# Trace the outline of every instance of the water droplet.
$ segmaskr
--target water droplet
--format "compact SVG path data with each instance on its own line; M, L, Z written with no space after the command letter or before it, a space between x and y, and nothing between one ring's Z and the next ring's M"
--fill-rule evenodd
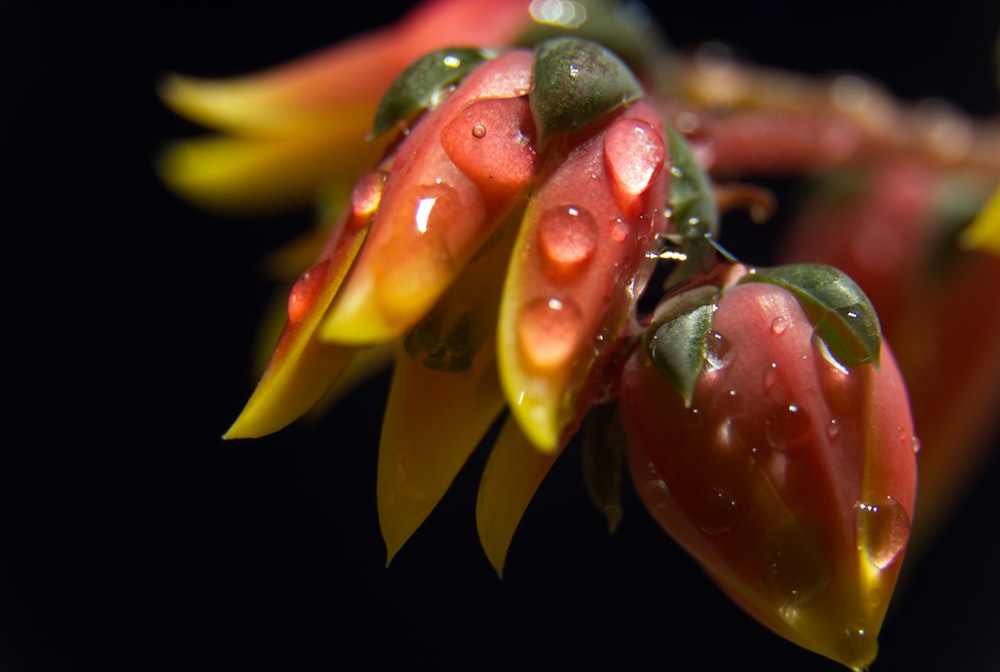
M713 331L706 340L705 349L706 373L714 372L726 366L731 360L733 355L732 348L732 344L719 332Z
M912 449L914 454L919 454L922 446L921 440L916 436L912 436Z
M772 447L781 450L785 450L794 445L808 440L810 433L810 420L808 414L799 406L795 404L784 404L773 410L766 421L766 439Z
M627 239L629 232L629 224L621 217L617 217L612 220L610 230L611 236L614 241L619 243L624 241Z
M630 212L638 210L636 197L645 192L664 166L666 151L662 137L654 128L644 121L632 118L625 118L614 122L605 135L604 154L607 167L613 179L612 188L620 207Z
M866 555L870 563L881 571L893 563L901 554L908 542L910 531L910 519L904 507L890 495L875 503L859 502L855 506L857 513L858 546Z
M387 175L384 171L371 171L361 176L355 183L350 194L351 215L347 225L356 227L364 224L374 215L380 204L384 186Z
M830 441L836 440L840 433L840 425L837 419L833 418L828 422L826 429L827 436Z
M865 672L876 656L878 647L876 635L863 625L856 625L845 629L842 638L836 643L837 653L841 662L856 672Z
M598 241L598 233L596 223L588 211L582 208L571 206L560 206L544 213L539 222L537 234L541 257L542 270L549 279L562 284L570 281L577 277L594 254Z
M768 540L765 550L765 574L769 591L779 606L779 611L786 620L793 624L803 607L822 593L831 583L831 561L796 522L787 522Z
M692 407L683 415L684 422L686 426L694 428L700 428L704 426L704 418L700 408Z
M517 320L517 333L520 346L526 357L537 367L544 369L550 369L566 365L577 351L581 337L580 326L582 319L579 308L571 300L549 299L540 298L532 301L522 308Z
M778 380L777 366L778 366L776 362L772 362L764 371L762 378L764 392L767 392L773 389Z
M288 318L290 322L297 322L303 317L319 292L330 271L330 259L319 262L303 273L295 282L288 296L287 307Z
M712 535L721 534L733 528L738 512L737 502L724 490L720 488L715 488L703 500L695 516L697 523L703 532Z
M670 504L671 498L671 493L666 483L660 479L652 479L644 484L641 489L641 497L644 504L649 510L664 509Z
M440 142L448 156L460 170L468 176L484 194L505 197L526 185L534 174L536 167L536 148L533 143L534 129L527 100L522 98L498 98L475 101L463 109L442 129Z
M775 336L780 336L784 334L788 326L787 320L783 316L778 316L773 319L770 325L770 332Z

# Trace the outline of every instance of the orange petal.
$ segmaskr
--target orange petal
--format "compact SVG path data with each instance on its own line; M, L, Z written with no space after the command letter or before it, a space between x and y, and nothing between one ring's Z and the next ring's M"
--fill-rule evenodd
M510 416L503 427L485 466L478 494L476 513L477 526L482 546L490 562L501 577L507 553L515 531L532 498L557 458L559 453L543 453L537 450L525 435L516 421Z
M665 204L669 173L663 169L666 151L661 123L651 107L641 102L596 133L582 139L532 196L511 263L501 307L498 337L501 378L513 414L530 440L542 451L557 451L578 414L578 401L596 363L607 354L652 268L646 255L665 222L661 207Z
M356 213L349 210L335 230L328 253L301 277L291 291L288 304L289 320L280 336L269 364L249 401L224 438L254 438L278 431L307 412L324 394L354 358L356 348L322 342L315 337L318 326L337 293L366 237L374 209L369 212ZM375 188L381 183L371 180Z
M344 291L320 331L324 340L353 344L388 341L402 334L428 312L482 246L490 238L527 189L535 170L530 111L524 92L530 88L532 52L518 49L478 66L446 102L421 119L399 147L372 230L372 234ZM481 152L464 151L469 144L481 144Z

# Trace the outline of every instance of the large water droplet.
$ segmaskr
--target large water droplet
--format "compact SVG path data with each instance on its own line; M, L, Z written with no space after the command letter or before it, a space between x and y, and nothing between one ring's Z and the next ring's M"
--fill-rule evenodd
M788 327L788 322L784 317L778 316L773 319L770 325L770 332L775 336L780 336L784 334Z
M710 373L718 370L724 367L731 361L733 354L731 342L724 337L721 333L714 331L706 338L705 350L706 373Z
M580 274L594 254L598 243L598 234L596 222L587 210L574 206L559 206L543 213L539 222L537 234L543 273L553 281L562 284L566 283L574 279Z
M808 413L797 404L784 404L773 410L766 421L766 426L765 430L768 443L774 448L780 450L786 450L798 443L808 440L810 433L810 421Z
M350 194L350 201L351 213L350 224L358 226L368 221L375 213L380 204L387 173L383 171L371 171L361 176L355 183Z
M671 502L671 493L666 483L660 479L653 479L646 482L642 487L640 493L643 502L646 507L651 510L662 509L666 508Z
M779 608L779 612L793 626L802 608L822 593L831 583L831 561L795 522L789 522L782 526L768 541L765 551L765 574L769 591Z
M538 368L547 369L556 368L568 364L578 349L581 337L580 326L582 319L579 308L569 299L562 300L554 298L546 299L540 298L532 301L522 308L517 320L517 333L520 346L527 359Z
M898 559L908 543L910 531L910 519L904 507L890 495L875 503L861 502L856 504L857 516L858 546L866 555L870 563L881 571Z
M715 488L706 496L700 505L695 517L698 525L707 534L714 535L723 533L733 528L738 512L737 502L724 490L720 488Z
M316 297L329 274L331 261L327 259L319 262L304 272L296 281L290 291L287 302L287 310L289 322L296 322L301 320Z
M504 196L527 184L535 172L537 151L533 141L534 129L527 100L523 98L496 98L476 101L465 107L446 125L441 134L441 144L448 156L476 185L484 194Z
M604 147L606 164L612 178L612 188L620 207L633 215L637 205L636 198L648 189L653 180L663 167L666 153L662 137L654 128L644 121L632 118L616 120L606 133Z
M629 226L623 217L617 217L612 220L610 228L611 237L615 242L620 243L626 240L630 231Z
M876 634L863 625L856 625L845 629L843 635L837 643L836 647L840 662L846 665L856 672L866 672L868 667L875 658L877 654L878 647Z

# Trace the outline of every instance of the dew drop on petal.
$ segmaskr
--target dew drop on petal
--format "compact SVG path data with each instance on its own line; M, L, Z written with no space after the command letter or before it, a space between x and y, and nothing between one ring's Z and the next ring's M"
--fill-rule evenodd
M831 582L831 561L795 522L790 522L779 528L767 542L764 557L767 586L784 619L794 625L800 610L824 591Z
M481 139L485 137L487 133L487 129L485 125L480 123L481 124L475 124L472 128L471 133L474 138Z
M914 454L919 454L922 446L921 441L918 436L912 436L912 449Z
M765 393L773 389L778 379L777 366L777 362L772 362L764 371L762 377L763 389Z
M573 206L560 206L549 210L541 215L537 233L543 271L548 278L558 283L566 283L577 277L595 253L598 241L598 233L595 220L587 210Z
M302 319L309 307L313 303L330 271L330 259L319 262L304 272L296 281L290 291L287 302L287 309L289 322L296 322Z
M579 308L571 300L549 299L539 298L528 303L522 308L517 320L517 334L520 347L527 358L534 366L544 369L552 369L568 364L578 349L582 318Z
M808 413L797 404L784 404L773 410L767 418L765 432L768 443L775 449L784 450L809 439L810 433L810 421Z
M877 635L862 625L856 625L845 629L843 636L837 643L837 653L840 661L856 672L865 672L877 653Z
M783 335L787 329L788 323L784 317L778 316L773 319L770 326L770 331L772 335L777 336Z
M738 511L737 503L723 488L714 488L702 501L695 516L698 525L703 532L710 535L720 534L732 529L736 519Z
M890 495L874 503L860 502L855 505L857 513L858 547L864 552L870 563L878 569L883 570L894 562L901 554L908 542L911 526L909 517L903 506Z
M606 164L614 181L616 194L620 191L628 201L646 191L655 177L663 167L666 153L663 139L655 129L644 121L632 118L625 118L617 121L608 129L604 144ZM623 203L621 207L629 207Z
M618 243L624 242L627 238L629 233L629 226L623 217L617 217L612 220L610 231L612 239Z
M720 332L714 331L706 338L705 351L706 372L708 373L716 371L726 366L731 360L733 355L732 348L732 344Z
M649 510L664 509L669 505L671 500L671 494L667 485L663 480L654 478L648 481L642 486L640 494L644 504Z
M826 433L829 440L832 441L836 440L840 433L840 426L839 422L836 418L832 418L829 422L826 427Z
M380 204L386 177L386 173L382 171L371 171L361 176L355 183L350 195L351 217L349 221L356 226L368 220L375 212Z

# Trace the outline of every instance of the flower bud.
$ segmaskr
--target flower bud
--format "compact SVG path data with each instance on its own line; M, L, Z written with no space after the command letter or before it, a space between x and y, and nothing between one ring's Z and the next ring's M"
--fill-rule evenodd
M657 522L703 566L720 587L758 621L795 643L858 670L867 667L877 652L877 637L907 545L915 495L916 467L912 421L905 388L891 351L881 342L879 369L871 362L846 365L836 358L823 333L832 333L812 298L831 295L822 283L818 290L759 280L737 265L735 277L722 288L701 287L663 303L650 329L653 333L625 364L619 410L625 431L630 472L642 500ZM671 333L695 334L701 352L689 391L660 371L676 368L658 361ZM777 272L773 276L800 279L802 274Z

